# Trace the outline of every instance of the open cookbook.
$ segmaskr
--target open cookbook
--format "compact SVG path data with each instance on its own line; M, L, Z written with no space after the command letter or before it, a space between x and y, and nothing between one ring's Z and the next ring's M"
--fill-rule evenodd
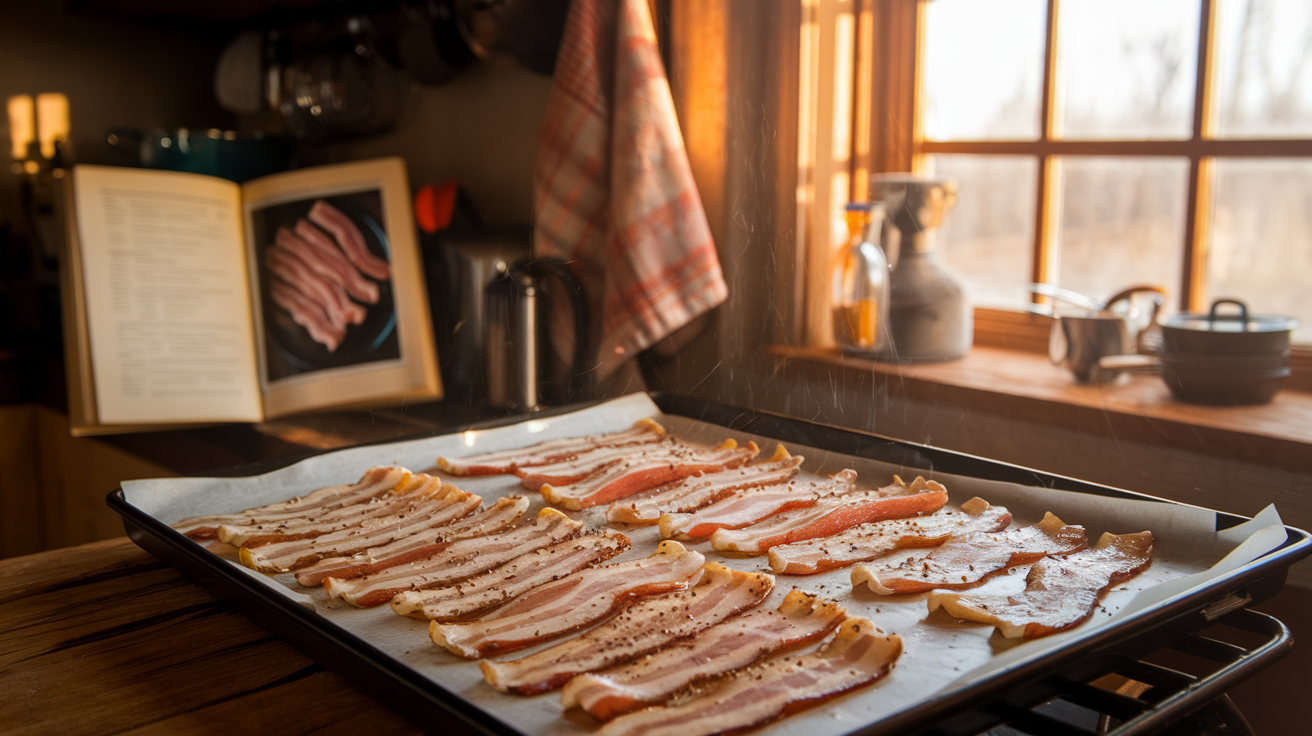
M138 431L190 424L254 421L325 407L440 397L441 388L404 164L399 157L303 169L240 183L192 173L98 166L75 166L68 191L69 245L63 276L70 424L74 435Z
M1124 636L1229 592L1236 576L1287 542L1287 532L1273 508L1227 529L1216 512L1101 488L1109 496L947 473L924 447L888 445L893 455L881 461L843 451L877 452L875 440L785 419L732 429L699 406L685 413L636 395L555 416L540 415L504 426L331 452L257 477L132 480L111 502L142 546L183 568L225 580L229 596L276 615L265 624L327 660L357 655L359 667L416 695L402 705L416 719L456 714L483 733L549 735L654 733L672 721L688 736L766 725L771 736L837 736L854 732L896 733L931 709L1105 644L1109 630ZM1034 590L1037 574L1076 582L1070 590ZM1038 620L1011 633L1005 619ZM1054 591L1062 605L1045 611Z

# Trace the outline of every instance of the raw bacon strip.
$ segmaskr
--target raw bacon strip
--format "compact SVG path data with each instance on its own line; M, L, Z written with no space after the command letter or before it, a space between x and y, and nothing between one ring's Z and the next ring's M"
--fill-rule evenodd
M717 448L706 448L695 446L661 446L660 450L653 449L633 458L615 461L576 483L560 486L542 485L540 491L548 502L573 510L578 510L606 503L654 488L660 485L701 473L712 472L738 467L748 462L760 452L755 442L748 442L746 447L740 449L734 440L727 440Z
M682 590L697 583L705 559L700 553L689 551L676 542L663 541L651 557L589 569L563 579L542 585L472 622L459 624L430 623L429 634L434 643L464 658L472 659L518 650L587 626L606 617L633 598Z
M653 494L635 500L627 499L612 503L607 510L607 520L613 523L624 523L636 525L648 525L658 523L663 513L679 513L693 511L740 490L786 482L797 474L803 457L790 455L780 444L773 458L767 462L693 476L657 489Z
M331 299L331 303L349 324L362 324L367 314L366 309L352 300L343 285L333 278L324 275L315 267L317 262L307 259L312 257L298 251L276 245L272 250L277 252L291 265L297 264L327 290L324 295Z
M382 282L390 279L390 268L388 263L371 253L362 234L351 219L336 208L323 200L317 200L312 206L307 216L310 220L334 236L337 242L354 265L363 273Z
M962 504L961 510L944 508L929 516L874 522L857 526L833 536L776 546L768 550L770 564L775 573L804 575L823 572L859 562L873 559L897 549L938 546L952 536L978 531L993 532L1005 529L1011 521L1011 514L1004 508L991 506L981 498L974 498Z
M323 579L323 586L330 596L340 597L357 606L366 607L384 604L401 592L451 584L489 570L526 554L550 545L577 537L583 531L583 524L570 519L554 509L544 509L533 523L516 529L485 537L458 540L442 545L439 551L427 557L404 564L389 567L360 577L350 578L331 576Z
M474 537L481 537L499 532L517 523L528 509L529 501L521 496L508 496L497 500L492 506L480 510L469 517L436 528L425 530L382 546L373 547L353 555L325 558L297 573L297 582L305 587L319 585L329 576L344 579L354 578L434 555L449 547L452 541Z
M738 530L722 529L711 534L712 547L720 551L755 553L764 552L775 546L832 535L860 524L891 519L905 518L935 512L947 502L947 494L941 485L930 481L927 485L922 482L903 487L907 494L890 496L880 492L851 494L823 499L813 507L779 514L753 526ZM881 490L888 491L895 485Z
M560 461L542 465L518 468L515 473L520 476L521 484L527 489L537 491L545 484L565 485L585 479L611 464L629 458L665 453L678 449L693 447L672 437L659 437L657 442L645 443L639 446L609 446L592 448Z
M333 249L333 255L327 255L301 237L284 227L279 227L275 236L275 246L294 256L317 274L343 293L369 304L377 303L378 298L377 285L361 276L343 255ZM331 249L331 242L323 238ZM314 228L307 223L306 227Z
M411 474L406 468L390 466L376 466L369 469L357 483L348 485L335 485L318 489L309 494L286 501L250 509L233 514L191 517L172 524L173 528L194 539L216 539L219 526L226 524L232 525L273 523L294 518L306 518L312 515L380 496L406 481Z
M295 538L308 538L358 525L369 519L389 515L403 509L410 501L410 494L434 492L441 487L441 480L425 474L409 474L402 483L387 491L370 498L308 516L253 523L220 525L218 532L219 539L235 546L254 545L272 541L285 541Z
M616 718L597 731L598 736L619 736L633 734L648 736L701 736L755 727L855 689L872 684L890 671L902 652L902 641L897 635L883 632L867 619L852 618L844 622L831 642L819 653L773 660L743 671L714 691L673 706L650 708Z
M1104 533L1094 548L1040 560L1033 565L1026 578L1026 589L1023 593L1007 596L987 596L935 591L928 597L928 608L931 612L941 607L955 617L993 625L1007 638L1036 638L1074 627L1090 617L1099 601L1109 588L1140 573L1151 564L1153 543L1152 532L1147 531L1134 534L1120 535Z
M621 667L598 673L581 675L570 680L562 691L561 701L564 708L580 707L599 720L609 720L623 713L664 700L687 685L706 680L746 667L772 653L804 645L824 637L845 619L845 610L839 606L794 589L787 595L777 611L755 610L711 627L693 638Z
M772 516L789 510L813 507L823 498L852 493L856 472L847 468L829 479L809 481L793 481L783 484L746 489L687 514L674 513L661 515L659 523L662 538L698 539L710 536L719 529L737 529L754 524Z
M608 530L595 534L591 534L560 542L519 556L500 566L445 587L398 593L391 601L392 610L400 615L437 621L452 621L501 605L539 586L559 580L613 557L629 548L630 542L624 535Z
M290 251L276 245L266 250L265 256L269 271L291 284L321 307L335 328L343 328L348 324L361 324L367 312L361 306L351 301L340 286L324 278Z
M1066 525L1050 512L1037 524L997 533L975 532L951 538L924 558L909 560L896 567L872 565L859 565L852 570L851 579L854 587L865 583L875 593L884 594L915 593L938 588L963 589L977 585L990 576L1017 565L1032 563L1048 555L1069 554L1085 547L1087 543L1083 527Z
M369 520L360 525L315 537L240 547L239 557L244 565L263 572L287 572L305 567L325 557L348 555L391 542L425 528L440 526L465 516L481 505L482 498L449 485L441 485L437 491L412 500L404 511L388 516Z
M521 468L551 464L571 460L583 453L600 448L628 446L657 442L665 436L666 432L660 424L650 419L641 419L629 430L610 434L551 440L526 448L501 451L458 458L438 458L437 463L442 470L454 475L469 476L504 474L514 473Z
M706 563L701 581L689 590L639 601L608 622L583 634L518 660L500 663L484 660L479 664L486 681L498 690L525 695L537 694L561 687L574 676L629 661L648 652L657 650L676 640L693 635L729 617L760 604L772 591L774 583L772 576L735 571L718 563Z
M296 222L294 235L313 251L317 259L337 273L348 293L355 298L369 304L374 304L378 302L380 295L378 284L370 280L360 273L341 250L336 246L330 238L312 224L303 219Z
M295 322L305 328L313 340L324 345L329 352L334 352L344 336L344 330L334 326L322 307L299 291L292 284L274 274L270 279L271 297L276 305L286 310Z

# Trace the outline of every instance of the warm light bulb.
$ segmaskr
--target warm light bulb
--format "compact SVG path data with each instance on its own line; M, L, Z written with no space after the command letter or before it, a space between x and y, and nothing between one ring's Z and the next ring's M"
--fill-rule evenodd
M37 96L36 103L38 132L42 156L47 159L55 158L56 141L67 141L69 133L69 104L66 95L59 93L44 93Z
M34 102L30 95L16 95L9 98L7 106L12 147L10 156L15 160L24 160L27 156L28 146L35 138Z

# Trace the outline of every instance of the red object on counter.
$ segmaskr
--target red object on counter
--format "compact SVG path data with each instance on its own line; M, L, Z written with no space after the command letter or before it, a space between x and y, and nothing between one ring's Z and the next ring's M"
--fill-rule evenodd
M429 234L444 230L450 227L455 211L458 192L458 186L456 180L449 180L439 185L427 184L420 188L414 199L414 211L416 219L422 231Z

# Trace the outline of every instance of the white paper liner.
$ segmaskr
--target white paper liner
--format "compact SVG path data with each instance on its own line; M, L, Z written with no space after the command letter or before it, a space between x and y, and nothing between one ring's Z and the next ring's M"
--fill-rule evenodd
M1110 621L1202 586L1278 547L1287 536L1273 507L1240 526L1217 533L1215 511L1179 504L1109 498L917 470L789 443L791 453L805 455L804 476L816 477L852 467L862 488L886 485L894 472L909 481L919 474L945 484L954 505L976 496L1012 510L1015 525L1036 522L1046 510L1087 529L1091 543L1104 531L1125 533L1151 529L1155 537L1154 563L1147 571L1110 591L1089 623L1066 632L1023 644L1004 639L986 625L958 621L941 610L928 615L924 595L883 596L851 588L850 567L814 576L777 576L776 588L766 606L776 607L794 586L841 602L851 615L865 617L902 637L905 651L892 673L878 684L774 723L765 732L782 736L825 736L845 733L915 705L945 691L969 686L999 671L1032 660L1085 637ZM526 446L554 438L618 431L647 416L657 419L674 435L691 441L718 442L728 437L757 441L768 458L776 441L683 417L663 415L645 394L636 394L566 415L526 421L512 426L332 452L257 477L160 479L124 482L126 501L166 524L204 514L229 513L290 498L326 485L355 482L372 465L401 465L417 471L434 471L437 456L454 457ZM463 661L430 643L425 622L395 616L388 606L361 610L297 585L291 575L268 576L240 567L229 553L227 560L251 577L370 642L408 668L439 683L526 734L590 733L596 725L587 715L562 713L557 692L533 697L507 696L485 685L476 663ZM510 493L530 495L533 515L544 504L537 494L526 494L514 476L453 478L458 487L482 495L487 503ZM725 557L703 542L686 544L711 559L741 570L770 572L766 557ZM616 561L648 556L659 539L655 526L624 530L635 545ZM1022 590L1026 566L975 589L984 593ZM594 526L604 526L604 507L569 514ZM924 555L919 549L890 559ZM535 648L503 657L514 660Z

